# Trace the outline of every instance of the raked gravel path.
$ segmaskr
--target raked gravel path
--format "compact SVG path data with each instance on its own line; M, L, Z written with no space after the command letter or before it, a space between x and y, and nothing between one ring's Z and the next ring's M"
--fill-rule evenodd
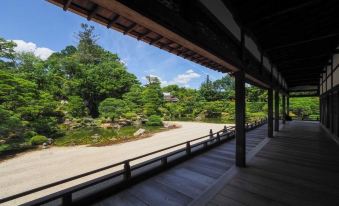
M220 130L225 126L221 124L205 123L193 122L175 122L182 127L166 131L157 133L148 138L138 140L114 145L99 147L78 146L72 147L53 147L48 149L30 152L18 156L0 163L0 198L21 192L59 180L102 167L157 150L203 136L208 134L210 129L214 131ZM115 168L112 170L108 170L104 172L97 174L53 188L8 203L8 205L18 204L56 191L113 171L120 168ZM144 159L148 159L155 156L151 156ZM138 163L134 161L132 164Z

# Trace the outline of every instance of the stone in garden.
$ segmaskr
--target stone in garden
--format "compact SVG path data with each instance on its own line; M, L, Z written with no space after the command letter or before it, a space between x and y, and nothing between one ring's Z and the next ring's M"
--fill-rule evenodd
M133 125L136 126L141 126L142 125L142 121L139 119L134 121L133 120Z
M143 135L145 133L145 129L140 128L140 129L136 131L133 135L136 137L137 136Z
M96 139L100 138L100 135L99 134L95 134L91 136L92 139Z
M71 125L72 123L73 122L69 119L65 119L64 124L65 125Z
M45 141L42 146L43 149L47 149L48 147L48 145Z
M113 124L111 123L103 123L99 126L102 128L108 129L112 129L113 128Z
M0 140L0 144L5 144L7 142L4 140Z
M53 139L52 138L48 138L47 144L48 143L50 145L53 143Z
M120 129L121 127L121 125L117 124L113 124L113 128L116 129Z
M83 118L83 122L87 123L91 123L95 120L92 118Z

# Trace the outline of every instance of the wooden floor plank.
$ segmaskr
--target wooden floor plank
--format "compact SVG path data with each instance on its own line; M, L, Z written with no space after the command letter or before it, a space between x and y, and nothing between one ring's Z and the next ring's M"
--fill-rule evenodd
M126 201L126 205L131 204L125 198L127 193L143 204L150 205L187 205L200 196L210 187L216 183L216 181L234 165L235 157L235 138L189 160L182 163L169 170L159 174L128 189L103 200L101 204L114 203L110 205L120 204ZM247 146L246 151L249 152L253 150L257 145L261 143L266 136L267 132L265 125L256 129L246 133L246 142ZM227 203L219 204L218 201L209 204L212 205L236 205L242 206L245 205L229 197L224 196L217 199L220 200L227 201Z
M139 199L140 199L148 205L186 205L193 199L173 189L155 181L152 179L146 181L142 184L139 184L138 187L133 187L128 191L135 196Z
M339 146L329 138L318 123L312 122L293 121L286 124L280 132L276 133L275 137L258 152L252 160L248 163L248 167L239 169L237 174L229 181L221 189L208 203L222 205L223 201L228 204L230 198L246 205L314 205L318 206L327 205L331 206L339 205ZM222 199L223 196L229 199Z

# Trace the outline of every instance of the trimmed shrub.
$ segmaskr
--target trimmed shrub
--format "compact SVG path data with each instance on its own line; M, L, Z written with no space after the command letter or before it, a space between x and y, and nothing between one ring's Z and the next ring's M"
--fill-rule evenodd
M148 121L146 123L147 126L163 126L163 123L161 117L156 115L151 115L148 119Z
M128 112L123 115L123 116L128 119L131 120L137 120L138 116L136 113L132 112Z
M31 145L39 145L43 144L43 143L48 141L48 138L42 135L37 135L33 136L30 140Z
M29 139L32 138L32 137L37 135L38 134L34 131L28 131L24 133L24 137L25 139Z

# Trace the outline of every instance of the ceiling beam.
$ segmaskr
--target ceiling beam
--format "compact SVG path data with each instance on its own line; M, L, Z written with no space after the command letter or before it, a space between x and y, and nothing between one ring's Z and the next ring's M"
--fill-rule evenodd
M247 26L252 27L263 22L264 21L269 20L273 18L288 14L291 12L301 9L302 9L315 3L319 2L321 0L315 0L313 1L309 1L305 3L299 4L292 7L287 8L279 11L277 11L269 15L261 17L261 18L254 20L256 21L246 23Z
M285 81L300 81L307 80L305 81L310 80L320 80L320 77L310 77L312 78L304 77L306 78L292 79L288 79Z
M95 4L93 8L89 13L87 17L88 22L89 21L95 16L98 11L100 7L96 4Z
M120 16L121 15L116 14L109 22L107 25L107 28L111 28L116 21L117 21Z
M323 66L319 67L299 67L301 68L296 67L284 68L279 68L279 71L283 74L299 72L315 72L319 71L321 73L323 70Z
M330 38L339 36L339 33L330 33L332 34L328 34L304 40L296 41L291 43L280 45L265 49L265 52L270 52L276 50L285 48L292 47L304 44L310 43L315 41L319 41Z
M63 7L63 10L66 11L67 11L72 1L73 0L67 0Z
M272 62L283 63L287 63L300 61L312 59L317 59L326 57L327 58L330 56L326 54L322 54L320 55L313 56L301 57L295 58L291 57L287 59L288 58L284 59L272 59Z
M297 73L293 74L285 74L284 76L288 81L288 79L292 79L301 77L305 77L310 78L308 77L320 78L320 73Z

